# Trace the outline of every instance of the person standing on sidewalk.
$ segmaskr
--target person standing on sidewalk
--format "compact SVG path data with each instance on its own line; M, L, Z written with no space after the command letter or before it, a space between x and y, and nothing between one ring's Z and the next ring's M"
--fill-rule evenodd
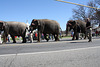
M86 20L86 26L87 34L89 41L87 42L92 42L92 29L91 25L90 20L88 17Z
M0 31L0 44L2 44L1 33L3 31Z
M4 31L0 31L0 43L1 45L3 43L2 38L3 33L4 35Z
M33 31L29 31L29 38L31 44L33 41Z
M8 34L7 39L8 37L8 42L10 42L10 34Z

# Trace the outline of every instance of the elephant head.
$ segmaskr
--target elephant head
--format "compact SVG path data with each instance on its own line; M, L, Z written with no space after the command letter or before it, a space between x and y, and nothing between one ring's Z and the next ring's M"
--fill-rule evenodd
M38 28L40 25L39 21L35 19L33 19L31 23L30 28L32 30L38 29Z
M77 23L73 20L69 20L66 25L66 35L68 35L68 33L71 29L75 29L73 28L75 27Z
M0 21L0 29L2 32L5 28L6 23L4 21Z
M0 21L0 31L4 31L6 35L7 35L9 31L7 22L3 21Z

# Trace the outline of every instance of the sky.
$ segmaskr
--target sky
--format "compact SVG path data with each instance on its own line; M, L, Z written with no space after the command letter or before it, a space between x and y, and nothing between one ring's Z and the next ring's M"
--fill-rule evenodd
M61 30L65 30L66 28L66 24L69 19L70 21L70 17L71 19L73 14L72 9L77 8L76 5L74 5L66 3L60 2L53 0L0 0L0 20L5 21L13 21L22 22L26 23L27 19L29 24L30 24L33 18L34 19L46 19L55 20L59 23L61 28L63 29ZM91 0L62 0L65 1L72 2L81 4L85 5Z

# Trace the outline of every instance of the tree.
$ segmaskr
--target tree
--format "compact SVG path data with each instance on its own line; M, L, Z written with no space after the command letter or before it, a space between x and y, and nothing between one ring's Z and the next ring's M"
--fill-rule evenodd
M81 20L85 21L86 18L90 18L90 20L91 20L93 25L92 26L98 23L97 20L98 17L95 15L96 11L96 9L83 7L84 6L78 6L77 9L73 9L73 19L76 20ZM96 1L91 1L87 3L87 5L93 7L97 7L97 5ZM100 1L99 0L99 2L100 2ZM100 17L100 16L99 15L99 17Z
M100 10L96 10L95 17L96 15L97 24L98 22L100 27ZM100 0L95 0L96 5L99 7L100 7Z
M100 5L100 0L95 0L95 3L99 5Z
M90 8L88 8L87 15L88 13L88 18L91 18L89 19L94 20L95 18L95 14L94 14L96 11L96 9ZM97 8L96 3L94 1L90 1L89 3L88 1L88 6L95 7Z
M97 18L95 14L96 13L96 9L90 8L88 8L87 15L88 13L88 18L90 18L92 26L93 27L94 26L98 23ZM94 1L90 1L90 3L89 1L87 5L92 7L96 7L97 9L96 2Z
M78 20L86 20L84 19L88 16L86 16L86 11L85 7L81 6L77 6L77 9L73 9L73 19Z

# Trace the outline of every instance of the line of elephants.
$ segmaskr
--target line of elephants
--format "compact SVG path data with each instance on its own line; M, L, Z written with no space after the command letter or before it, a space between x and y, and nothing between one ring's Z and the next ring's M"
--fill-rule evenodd
M29 30L33 31L33 30L37 29L38 35L38 40L36 41L40 42L41 34L43 33L44 34L44 38L47 40L48 40L47 36L46 38L47 34L52 34L54 36L55 40L55 41L59 41L59 37L58 37L60 32L62 31L60 30L61 28L58 22L54 20L44 19L33 19L30 25ZM26 24L21 22L15 22L11 21L11 22L0 21L0 30L3 31L4 31L3 39L3 43L6 43L8 41L6 40L9 33L12 38L14 44L15 42L16 44L15 36L21 36L23 40L22 43L26 43L26 37L25 39L26 30L28 29ZM84 33L86 37L86 22L85 22L78 20L70 20L67 22L66 29L66 36L70 30L73 29L74 33L72 40L75 40L75 36L77 40L78 39L77 32L78 34L77 30L77 26L80 26L81 33Z

